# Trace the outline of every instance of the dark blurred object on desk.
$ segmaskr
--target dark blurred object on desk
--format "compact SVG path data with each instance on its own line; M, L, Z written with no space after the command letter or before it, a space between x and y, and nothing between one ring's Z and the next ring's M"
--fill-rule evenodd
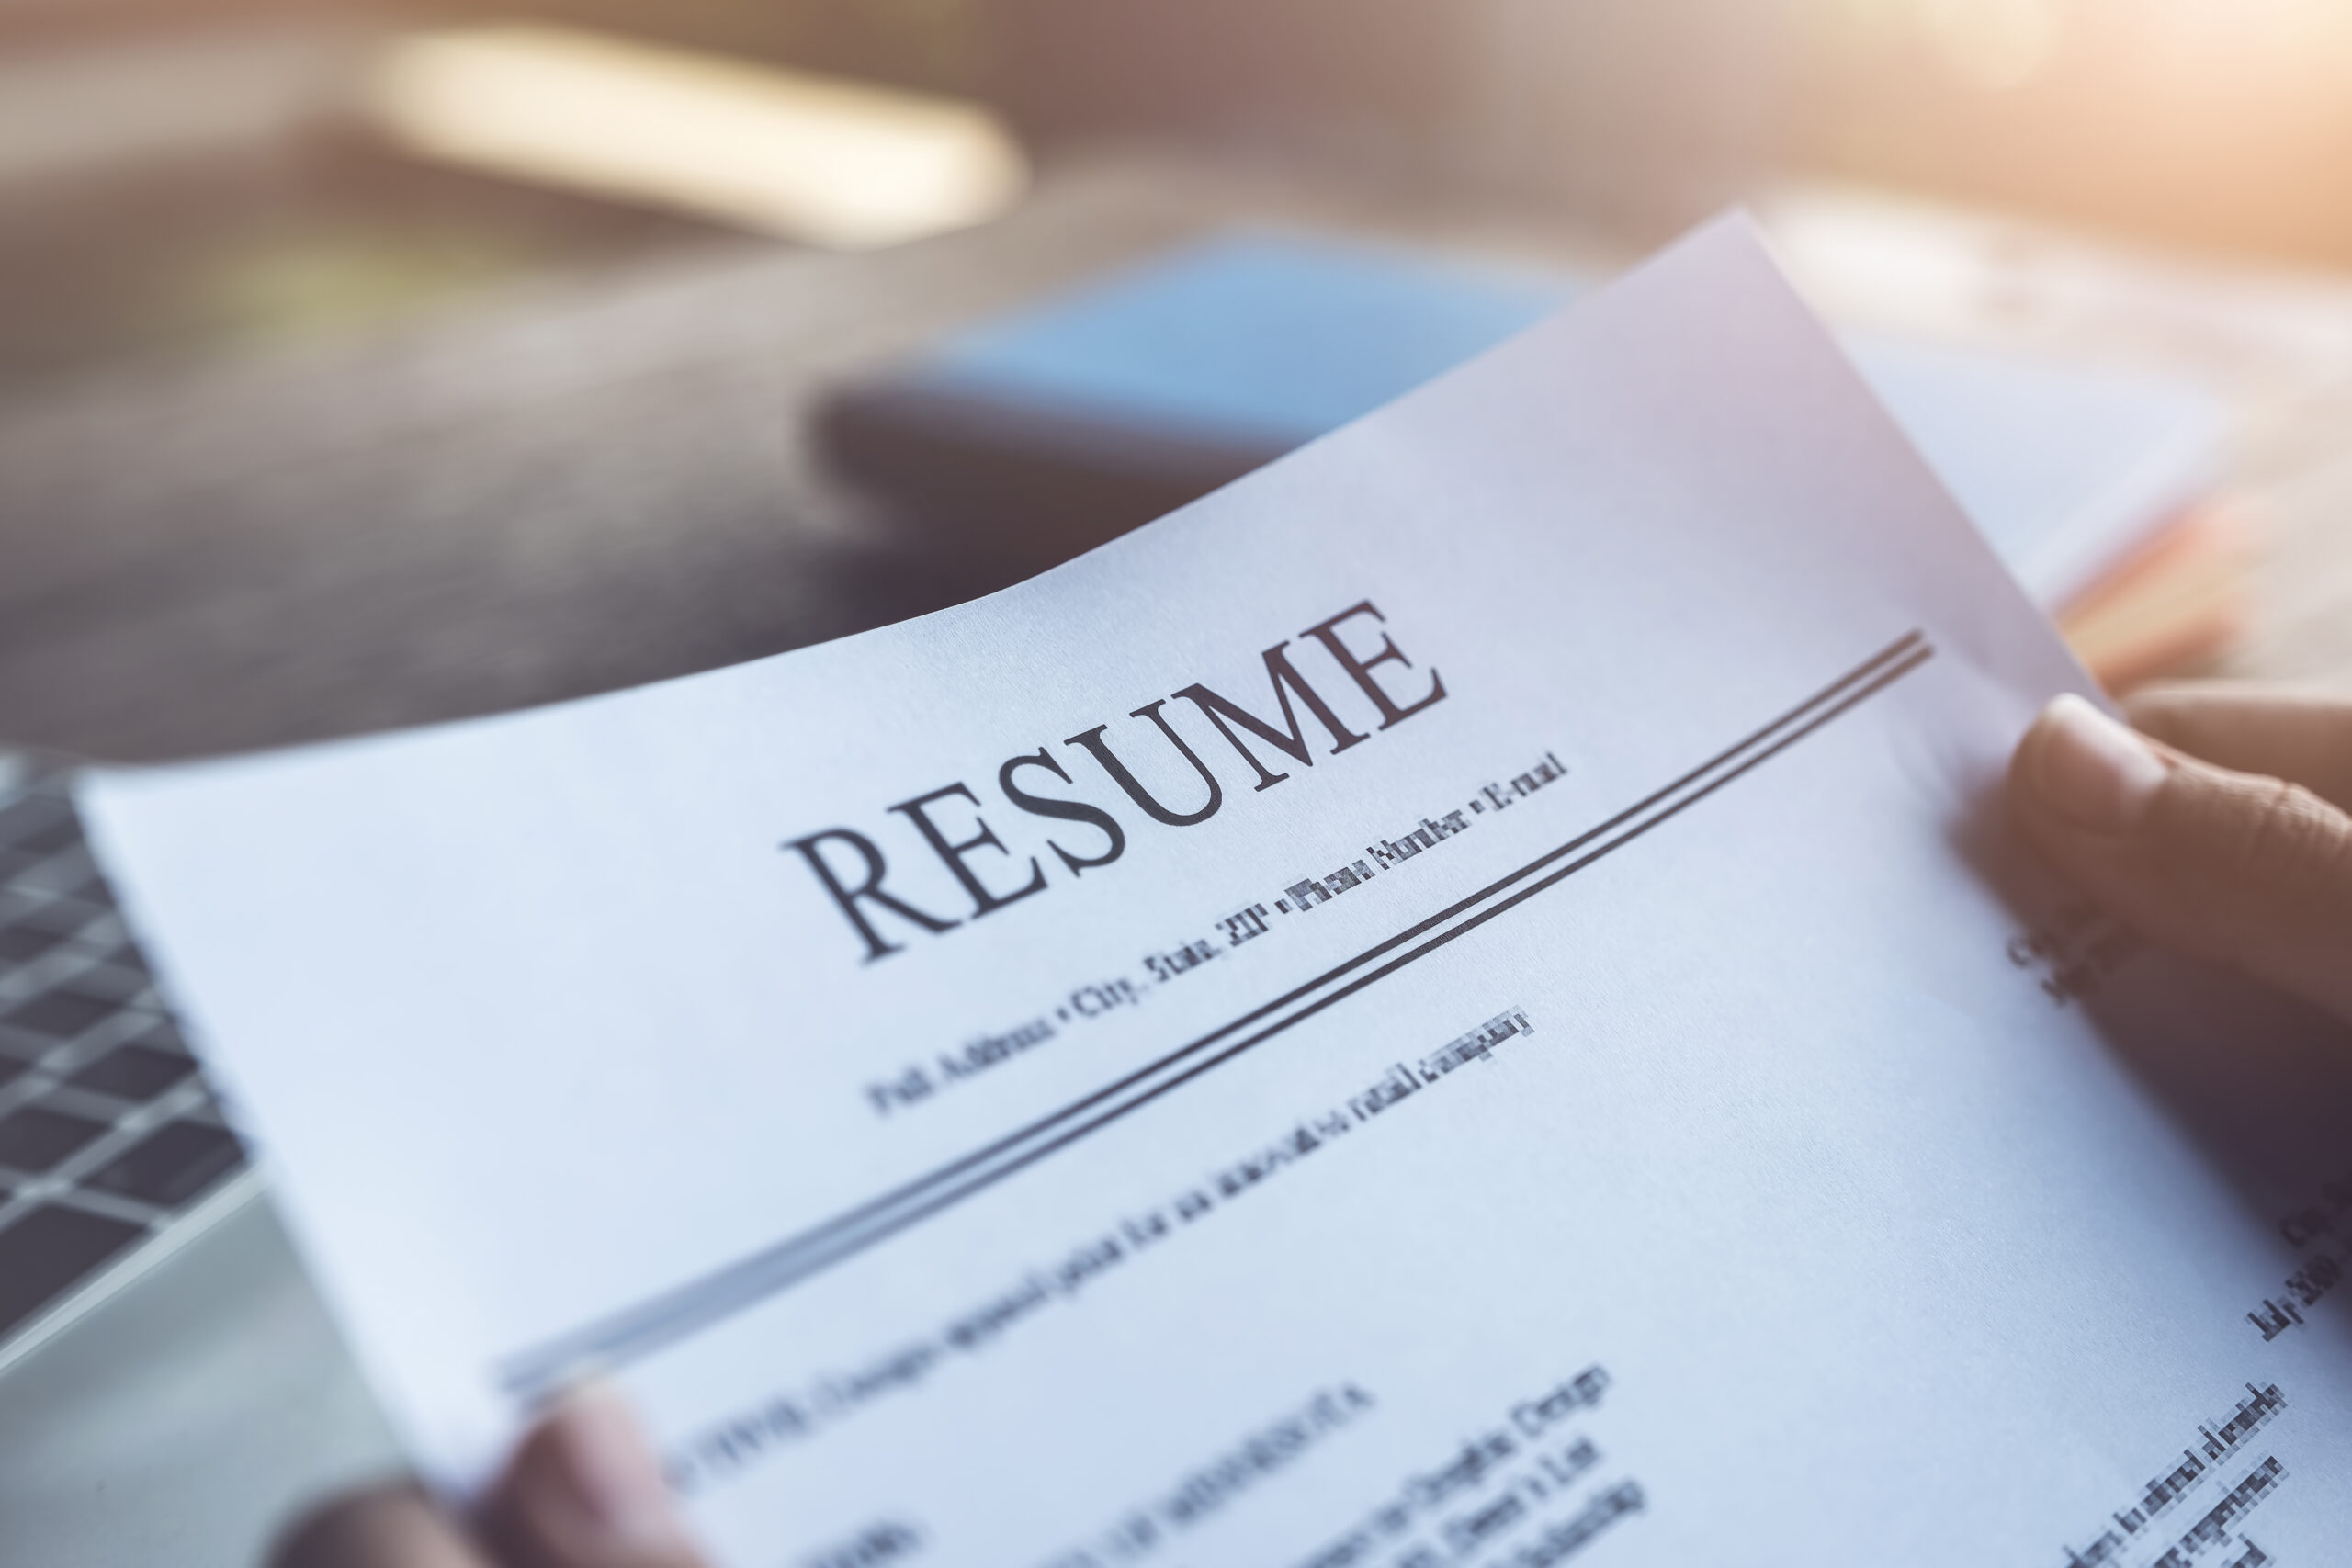
M1571 287L1557 272L1442 263L1409 251L1270 231L1208 240L976 326L906 362L842 387L828 400L818 428L823 451L842 473L899 506L946 550L1010 550L1050 563L1154 519L1368 412L1552 312Z
M1521 331L1564 304L1582 282L1561 273L1262 231L1212 240L969 330L913 360L841 389L820 427L834 463L926 525L944 550L1060 558L1148 520L1368 412ZM2206 502L2219 472L2225 418L2217 397L2185 377L2041 355L1991 354L1874 333L1848 334L1858 367L2019 579L2073 633L2079 607L2096 604L2095 636L2077 643L2097 674L2116 687L2210 659L2236 628L2244 599L2240 553Z

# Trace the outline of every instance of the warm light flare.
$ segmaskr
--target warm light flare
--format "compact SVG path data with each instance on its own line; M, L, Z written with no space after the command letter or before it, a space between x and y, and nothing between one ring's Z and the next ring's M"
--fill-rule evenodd
M2267 69L2331 72L2352 91L2352 0L1822 0L1816 9L1838 29L1865 37L1907 35L1928 51L1953 79L1981 91L2004 92L2042 81L2067 54L2124 54L2203 76Z
M2022 86L2045 71L2057 52L2068 6L2064 0L1919 0L1920 21L1952 72L1974 86L1997 91Z
M514 23L411 34L388 47L372 73L368 99L372 118L399 144L413 152L514 177L669 208L832 248L884 246L984 220L1005 209L1025 186L1025 164L1010 137L985 108L956 101L670 50L554 27Z

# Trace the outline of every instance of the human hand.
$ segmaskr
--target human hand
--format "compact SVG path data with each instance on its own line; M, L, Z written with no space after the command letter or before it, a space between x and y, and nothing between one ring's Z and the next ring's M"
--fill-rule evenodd
M449 1515L415 1485L388 1487L339 1499L312 1515L286 1538L272 1559L272 1568L702 1568L704 1561L684 1535L658 1461L626 1407L611 1393L591 1390L570 1397L528 1434L469 1525Z
M2041 852L2118 918L2165 946L2226 964L2352 1021L2352 700L2220 682L2153 688L2124 704L2137 735L2078 696L2063 695L2045 708L2011 759L2007 792L2012 816Z

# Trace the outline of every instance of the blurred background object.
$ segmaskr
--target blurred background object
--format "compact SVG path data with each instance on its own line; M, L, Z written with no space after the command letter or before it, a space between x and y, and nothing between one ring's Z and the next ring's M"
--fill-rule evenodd
M1561 270L1477 265L1411 250L1276 232L1239 232L1214 238L965 332L910 360L843 386L828 403L822 430L836 467L946 536L1037 540L1047 556L1076 551L1173 509L1372 410L1543 320L1596 280ZM1883 401L2030 594L2061 620L2095 674L2117 687L2218 652L2243 617L2243 553L2210 500L2220 475L2225 409L2200 382L2144 368L2102 369L2052 357L1849 332L1847 348Z
M367 120L401 152L497 175L697 216L817 244L852 250L903 243L997 217L1018 195L1026 176L1019 152L992 116L970 104L544 25L512 25L441 29L391 39L377 51L362 93Z
M210 348L369 321L513 277L692 246L741 228L838 243L847 223L872 243L999 211L1021 186L1023 151L1049 164L1111 144L1180 145L1222 160L1300 166L1400 191L1544 211L1639 244L1789 176L1864 182L2201 251L2327 267L2352 265L2352 7L2335 0L565 0L507 7L439 0L0 0L0 388L156 348Z
M1807 167L2033 211L2163 242L2340 265L2351 260L2352 8L2331 0L1809 0L1794 151Z
M2207 386L2232 415L2199 457L2234 523L2199 548L2151 557L2101 616L2108 672L2219 665L2290 671L2352 668L2330 544L2335 490L2320 474L2352 357L2352 203L2341 190L2352 131L2352 0L0 0L0 736L125 755L294 739L555 697L780 649L1000 586L1192 490L1121 500L1056 479L1088 526L1053 525L1050 504L979 527L910 495L960 481L937 459L876 479L837 412L844 393L952 334L1183 243L1257 223L1595 279L1725 203L1758 206L1801 283L1839 323L1934 344ZM701 604L701 615L641 614L626 637L575 647L576 604ZM2201 591L2157 596L2199 626L2144 627L2143 599L2194 565ZM333 529L301 516L301 493L333 498Z
M2352 9L2334 0L553 0L533 6L227 0L6 0L0 6L0 214L7 245L9 363L29 370L196 333L263 330L280 299L301 320L382 309L499 276L696 237L646 214L709 209L679 187L744 189L760 136L811 134L813 74L867 114L932 116L976 216L1018 183L986 112L936 100L990 106L1044 158L1107 141L1174 141L1247 159L1311 160L1394 185L1473 188L1650 238L1788 172L1864 180L2202 248L2332 265L2351 263ZM545 134L519 129L603 92L605 107L580 118L604 175L555 171ZM723 158L673 158L668 179L612 181L612 158L698 135L729 145ZM447 149L455 137L514 180L475 185L406 166L400 147ZM530 136L529 167L482 151L483 138ZM62 321L42 304L72 282L91 303ZM548 199L547 187L617 197L617 211ZM879 121L830 139L875 157ZM486 32L516 20L573 31Z

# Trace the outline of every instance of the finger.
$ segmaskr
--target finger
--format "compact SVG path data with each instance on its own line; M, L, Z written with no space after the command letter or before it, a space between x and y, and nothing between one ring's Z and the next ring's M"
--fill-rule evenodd
M2080 698L2067 694L2050 705L2020 744L2010 766L2008 793L2013 814L2033 844L2114 914L2162 943L2231 964L2352 1020L2352 818L2299 785L2220 768L2148 743Z
M355 1495L328 1505L301 1522L279 1544L270 1560L273 1568L492 1568L447 1516L418 1487L400 1486Z
M659 1461L625 1405L609 1392L589 1388L571 1396L527 1437L485 1505L484 1526L514 1568L702 1568L703 1560L684 1530Z
M2213 682L2175 684L2144 689L2124 701L2126 714L2136 728L2181 751L2235 772L2276 776L2301 784L2343 809L2352 810L2352 698L2247 683Z

